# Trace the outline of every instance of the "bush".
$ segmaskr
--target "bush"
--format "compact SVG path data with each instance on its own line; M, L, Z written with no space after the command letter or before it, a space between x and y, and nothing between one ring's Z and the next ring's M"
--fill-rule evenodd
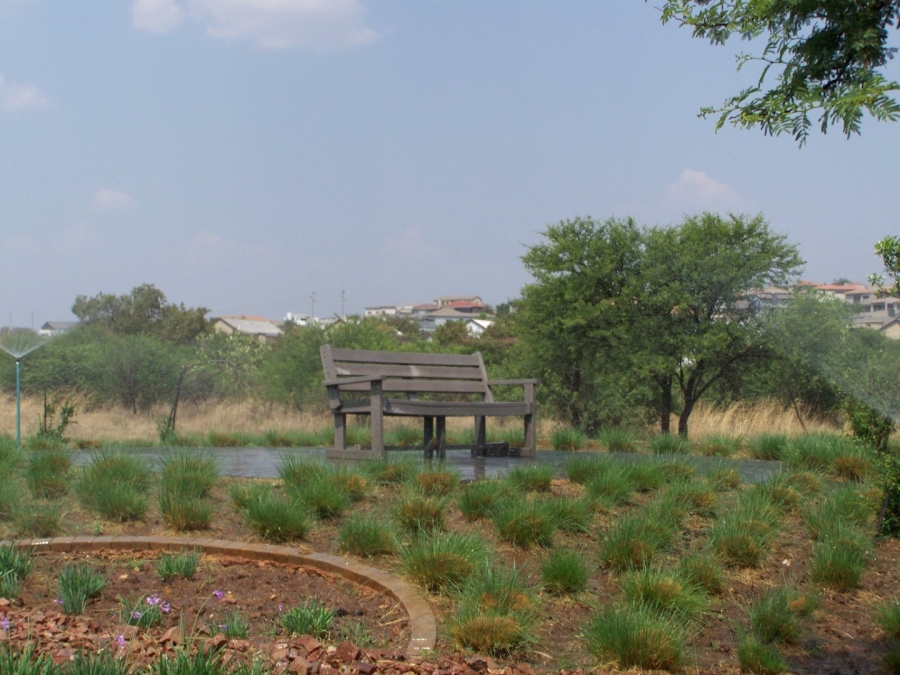
M499 536L503 540L525 549L535 546L548 547L552 545L553 535L556 529L554 515L547 507L546 503L542 502L519 499L514 499L503 503L496 508L493 513L493 521Z
M488 550L484 541L478 536L459 533L447 533L438 535L421 537L401 550L401 564L405 574L432 591L441 592L457 588L478 568L485 565L488 560Z
M552 594L557 595L576 593L586 590L589 577L587 564L583 556L574 551L563 549L554 549L541 565L541 576L544 587Z
M577 451L583 449L587 440L587 436L579 428L560 428L553 432L550 439L551 447L558 450L569 451Z
M390 529L378 518L366 515L357 514L352 516L342 524L338 532L337 541L341 550L358 555L365 556L393 553L396 549L395 539Z
M670 617L656 613L640 604L619 606L609 605L593 618L585 629L584 637L589 650L598 658L615 660L620 668L632 668L670 670L678 670L685 660L686 632L679 623Z

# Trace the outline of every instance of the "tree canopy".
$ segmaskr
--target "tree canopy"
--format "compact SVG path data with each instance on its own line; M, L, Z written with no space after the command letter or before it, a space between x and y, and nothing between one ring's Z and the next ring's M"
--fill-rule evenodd
M667 0L662 7L662 23L672 21L691 28L695 37L708 39L712 44L722 45L734 35L749 41L762 41L761 52L739 54L738 70L750 63L760 63L761 71L757 82L724 101L720 108L704 107L700 115L718 114L717 130L727 121L742 128L759 128L769 136L789 132L803 145L813 125L810 115L819 111L819 128L824 134L831 125L840 124L845 135L859 134L865 112L876 119L894 121L900 117L900 106L893 96L900 84L885 77L883 70L897 50L888 44L891 31L900 27L900 0L770 0L763 2L744 0Z

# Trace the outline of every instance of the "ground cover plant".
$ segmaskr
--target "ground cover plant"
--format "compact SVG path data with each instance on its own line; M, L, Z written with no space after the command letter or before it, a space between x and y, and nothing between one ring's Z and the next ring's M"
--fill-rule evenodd
M586 668L662 663L688 665L702 673L722 660L734 667L779 656L793 670L837 668L882 660L890 647L876 627L879 615L872 598L876 597L900 597L900 549L892 540L871 538L880 495L870 483L829 469L811 470L808 462L744 483L726 463L694 468L679 457L623 460L583 449L569 454L564 474L538 480L519 471L512 477L461 485L441 464L383 461L336 467L298 459L285 462L285 473L276 480L215 479L205 498L215 507L204 536L250 541L287 541L297 547L358 557L407 579L424 593L442 618L439 648L448 655L462 648L487 652L506 663L521 661L551 671L561 662ZM158 500L149 500L145 513L135 518L104 517L74 491L50 501L29 499L17 505L20 515L48 503L66 513L65 534L143 534L174 530L164 521ZM858 638L841 657L832 650L805 651L768 637L760 627L778 617L751 621L748 609L766 605L767 590L797 582L793 602L801 639L828 645L837 640L827 627L852 625ZM320 480L348 496L351 506L329 516L298 498L302 487ZM221 606L215 618L197 625L239 632L245 619L254 631L252 613ZM137 586L119 593L129 612L143 613L154 590ZM152 578L180 584L186 579L160 558L145 567ZM848 564L824 555L856 541L865 554ZM12 484L26 488L27 456L9 473ZM159 493L163 484L162 471L146 473L147 494ZM817 609L810 599L823 587L841 591L841 603L825 592ZM335 626L323 640L336 640L358 629ZM497 570L516 573L515 585L485 571ZM16 519L0 522L3 536L15 535ZM649 631L654 639L636 643L634 632ZM278 618L300 604L286 601ZM203 579L203 564L195 573L194 580ZM712 641L726 649L710 651ZM635 645L649 647L643 657ZM850 529L834 528L839 519ZM293 527L299 513L304 526Z

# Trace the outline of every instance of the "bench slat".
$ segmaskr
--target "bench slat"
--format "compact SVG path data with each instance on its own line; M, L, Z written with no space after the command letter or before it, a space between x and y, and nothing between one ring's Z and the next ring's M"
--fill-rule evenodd
M384 414L388 416L442 416L453 417L486 416L517 416L533 413L533 409L529 404L521 402L508 402L492 403L449 401L421 401L397 399L384 399ZM349 414L369 413L371 406L370 402L366 401L353 402L349 401L342 406L343 412Z
M439 380L409 380L387 379L382 382L382 390L386 392L431 393L463 394L468 393L484 394L486 386L481 382L455 380L457 381ZM338 386L341 392L363 392L368 393L371 386L365 383Z
M359 350L331 348L333 362L353 362L408 365L466 366L479 366L478 354L467 355L451 354L436 354L396 352L384 352L368 350Z
M363 363L335 362L335 369L339 377L362 375L383 375L387 377L402 378L444 379L461 380L473 380L484 381L480 368L472 367L425 366L417 365L394 365Z

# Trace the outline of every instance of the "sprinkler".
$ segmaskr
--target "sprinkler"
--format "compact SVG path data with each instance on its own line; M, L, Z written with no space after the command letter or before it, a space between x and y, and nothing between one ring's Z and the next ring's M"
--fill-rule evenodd
M11 329L0 333L0 348L12 356L16 363L16 443L21 448L21 359L29 353L42 346L48 341L50 337L42 336L28 329Z

